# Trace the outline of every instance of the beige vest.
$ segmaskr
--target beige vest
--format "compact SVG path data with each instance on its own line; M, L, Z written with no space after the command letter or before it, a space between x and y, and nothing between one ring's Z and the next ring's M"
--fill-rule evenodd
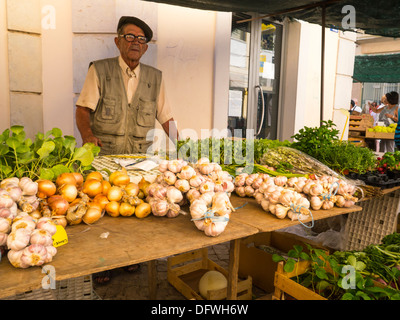
M149 131L155 128L156 113L162 75L161 71L145 64L141 64L139 81L137 89L130 102L127 99L126 90L124 85L118 60L118 57L91 62L95 65L100 87L100 96L98 104L95 111L91 115L91 127L94 135L100 139L103 145L101 148L100 155L111 154L121 154L146 153L147 149L152 145L154 135Z

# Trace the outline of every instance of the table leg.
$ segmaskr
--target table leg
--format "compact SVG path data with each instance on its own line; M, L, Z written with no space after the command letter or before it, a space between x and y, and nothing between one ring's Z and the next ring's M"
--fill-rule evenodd
M240 239L235 239L237 240L231 240L230 242L229 263L228 276L227 295L227 299L230 300L236 300L237 298L237 287L238 279L239 259Z
M152 261L148 261L148 280L149 294L149 298L150 300L154 300L156 299L157 291L157 277L156 264L156 260L150 260Z

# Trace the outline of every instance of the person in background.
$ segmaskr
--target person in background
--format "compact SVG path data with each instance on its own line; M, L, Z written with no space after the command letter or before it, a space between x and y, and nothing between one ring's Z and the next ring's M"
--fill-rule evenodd
M374 126L377 126L378 124L378 120L379 116L378 113L374 112L372 109L372 108L376 110L376 109L380 109L384 107L385 105L381 103L378 107L378 105L377 102L372 102L368 101L369 111L370 115L373 117L374 121ZM380 139L375 139L375 151L378 152L379 152L380 146Z
M351 100L350 107L350 111L349 109L350 115L359 115L363 112L362 111L361 107L357 106L354 100Z
M394 123L398 123L398 110L399 94L394 91L384 94L381 99L381 103L385 105L384 107L379 109L371 107L372 111L379 114L378 121L382 121L385 126L389 126ZM384 153L387 152L394 152L395 148L395 140L387 139L382 139L380 143L380 151Z
M119 21L117 28L117 35L114 40L115 44L119 50L120 56L94 61L89 64L89 69L81 92L76 104L76 123L82 138L83 143L91 142L101 147L100 155L146 153L153 141L147 137L152 135L151 130L155 128L155 120L159 121L165 132L172 140L179 139L178 131L165 95L165 86L161 71L139 61L148 49L148 42L152 39L153 33L150 27L143 21L135 17L123 16ZM94 280L98 283L105 283L111 280L111 271L106 271L94 274ZM129 272L137 271L140 265L133 265L123 268Z

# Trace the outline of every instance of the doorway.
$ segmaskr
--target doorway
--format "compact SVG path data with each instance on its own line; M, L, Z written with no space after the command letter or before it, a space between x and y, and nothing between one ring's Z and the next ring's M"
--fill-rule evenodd
M234 13L232 17L232 23L230 61L229 94L228 119L228 128L233 136L241 135L241 137L246 137L246 129L251 129L255 138L277 139L277 129L281 56L282 42L282 25L263 19L256 19L246 22L239 22L243 20L256 18L257 14Z

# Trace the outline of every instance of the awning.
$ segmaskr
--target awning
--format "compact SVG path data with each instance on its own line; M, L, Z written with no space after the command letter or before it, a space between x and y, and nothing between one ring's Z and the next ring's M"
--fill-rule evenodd
M262 15L268 15L277 20L283 20L285 17L298 19L312 23L321 24L321 18L322 12L321 5L325 5L326 9L325 26L339 29L343 29L342 21L348 15L349 11L342 12L343 7L347 5L353 6L355 10L355 25L356 29L360 29L369 34L393 37L400 37L400 1L396 0L376 1L378 0L351 0L347 1L333 0L320 1L304 0L292 0L288 1L284 0L217 0L153 0L150 2L155 2L206 10L232 12L256 12Z
M355 82L363 82L386 83L400 83L400 54L381 54L379 55L360 55L355 57L355 61L354 68L353 78Z

